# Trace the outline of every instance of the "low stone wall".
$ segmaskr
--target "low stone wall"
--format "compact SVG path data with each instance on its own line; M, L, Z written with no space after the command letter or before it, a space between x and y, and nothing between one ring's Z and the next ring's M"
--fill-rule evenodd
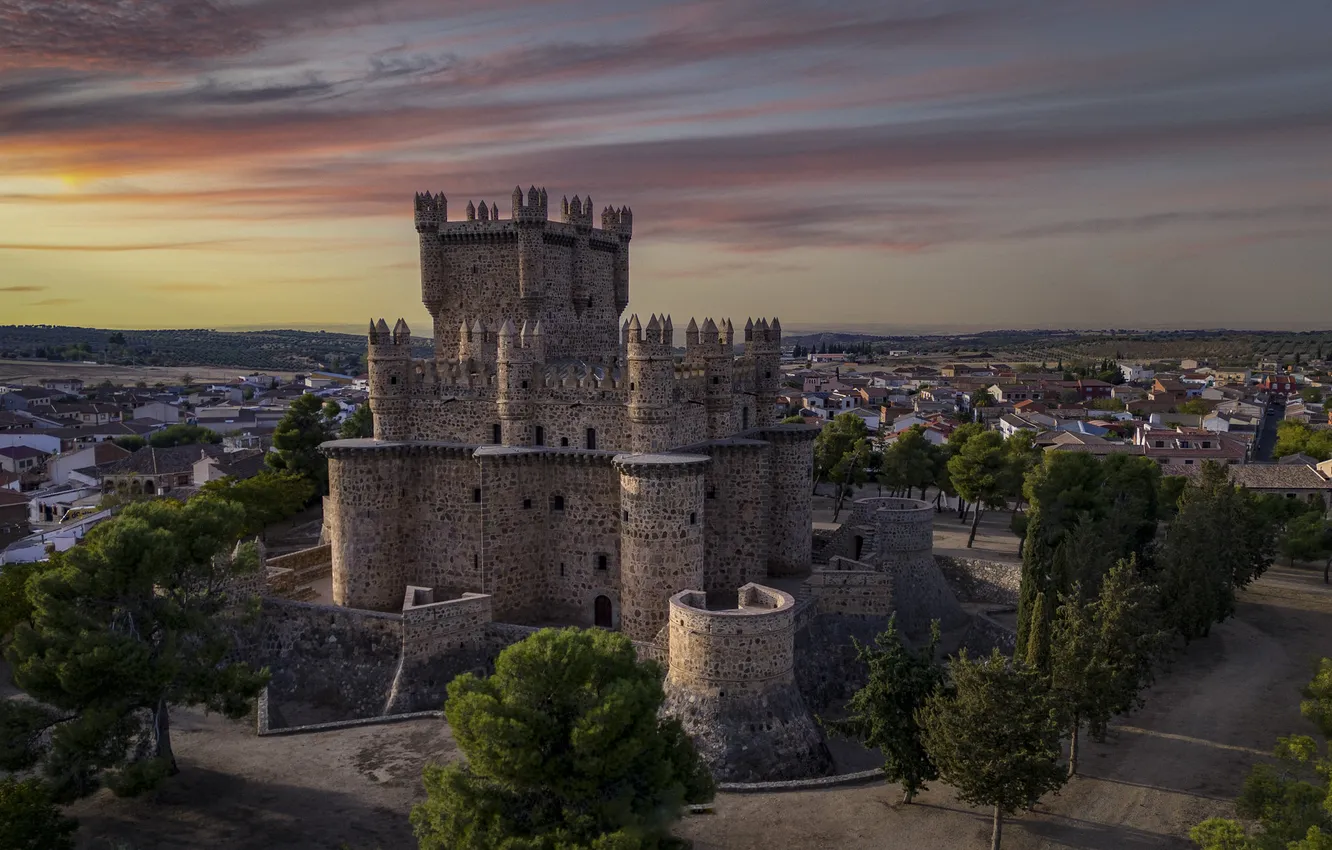
M817 614L838 614L857 617L886 616L892 611L892 587L890 577L877 571L870 565L834 555L826 568L816 569L803 585L815 601Z
M332 565L331 547L327 544L265 559L266 577L264 595L289 598L305 595L300 592L314 581L331 575Z
M435 658L459 651L477 652L486 648L486 627L491 621L491 596L484 594L465 593L459 598L435 602L432 589L408 586L404 602L402 651L406 659Z
M971 657L981 657L989 654L996 647L1005 655L1012 655L1016 646L1016 633L993 619L983 612L977 612L973 616L969 629L962 642Z
M351 609L271 598L263 600L254 663L271 668L272 675L269 687L270 726L275 728L375 716L381 713L396 674L402 641L402 615Z
M934 555L938 568L960 601L967 602L1001 605L1017 605L1021 578L1021 563L940 555Z

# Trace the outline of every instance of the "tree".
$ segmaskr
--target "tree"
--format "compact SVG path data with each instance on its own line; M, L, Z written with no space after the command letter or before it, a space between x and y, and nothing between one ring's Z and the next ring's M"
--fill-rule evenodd
M235 576L258 568L253 546L234 546L245 519L240 505L202 496L183 504L169 500L136 503L90 531L81 545L55 555L49 568L30 578L24 586L32 610L27 622L18 623L6 652L17 686L58 713L24 723L34 736L51 727L51 741L42 766L61 799L91 792L101 782L119 793L138 793L177 771L170 739L170 705L201 705L235 719L244 716L269 677L241 663L226 661L234 649L233 628L244 613L242 601L230 592ZM13 724L19 703L0 703L0 725Z
M1307 561L1322 560L1324 564L1323 578L1325 583L1329 583L1329 575L1332 571L1332 525L1321 511L1304 513L1290 521L1280 544L1280 552L1288 558L1292 566L1296 559Z
M76 821L63 815L53 801L49 789L40 781L33 779L22 781L7 777L0 779L0 850L72 850L74 843L72 836L78 826Z
M246 385L242 389L242 399L246 401L252 400L255 395L255 387Z
M1167 644L1167 633L1160 629L1153 590L1142 581L1133 560L1121 560L1106 576L1096 597L1084 600L1078 590L1061 600L1051 627L1049 662L1051 687L1064 705L1069 721L1070 740L1068 769L1070 778L1077 772L1079 730L1085 724L1094 739L1103 741L1110 718L1141 707L1141 692L1152 682L1156 662Z
M836 486L834 513L835 520L850 489L867 481L871 450L868 430L863 419L849 412L837 416L821 430L815 441L814 450L814 470L816 483L821 480L834 482Z
M1308 404L1321 404L1323 400L1323 391L1321 387L1314 387L1310 386L1301 389L1299 394L1302 401Z
M318 450L319 445L331 439L331 428L328 419L322 415L320 397L307 393L295 400L276 427L273 438L273 451L266 456L267 463L274 469L291 471L305 476L315 483L318 494L328 493L328 479L327 460Z
M934 659L939 640L938 621L932 622L930 642L921 650L913 651L904 646L898 634L894 615L883 633L877 636L872 646L855 642L858 659L868 667L868 682L852 696L847 705L848 716L842 719L821 721L833 734L859 741L867 748L879 750L884 758L883 774L888 781L902 783L904 804L910 804L917 793L927 789L926 783L938 778L937 770L923 746L916 712L944 682L944 667Z
M222 439L221 435L205 427L194 424L179 423L168 426L160 431L152 432L148 438L148 444L155 448L168 448L177 446L206 443L211 444L219 444Z
M937 767L941 778L957 789L959 798L973 805L993 807L992 850L1000 849L1003 817L1034 805L1042 796L1063 786L1066 776L1060 761L1061 727L1058 706L1039 673L1018 662L1004 658L996 648L986 660L971 660L963 649L950 666L953 690L937 692L926 701L918 716L926 751Z
M968 548L972 548L982 513L985 508L999 509L1005 506L1009 488L1009 477L1011 469L1004 451L1003 437L997 432L989 431L971 439L948 461L948 471L954 487L962 498L975 504L975 511L967 543Z
M483 679L467 673L449 683L445 714L467 763L426 766L423 774L428 798L413 809L411 818L421 850L525 850L539 848L638 849L677 847L668 834L684 803L710 799L715 790L712 780L678 721L658 715L664 699L659 666L637 661L632 643L622 633L572 629L543 630L504 650L497 659L494 675Z
M342 409L338 402L331 399L325 402L321 410L323 417L330 423L335 422L341 413Z
M1212 406L1202 399L1195 398L1186 400L1178 405L1178 413L1202 416L1210 412Z
M1108 411L1123 411L1126 407L1125 403L1120 399L1111 397L1112 398L1104 398L1094 399L1087 404L1090 409Z
M804 417L797 413L786 416L780 422L780 424L804 424L805 420Z
M1332 732L1332 658L1323 658L1313 680L1304 692L1305 699L1300 705L1302 716L1314 723L1322 740L1321 746L1312 736L1300 735L1279 738L1274 753L1281 767L1264 762L1253 767L1236 802L1236 811L1241 817L1259 823L1259 832L1251 834L1237 821L1213 817L1190 830L1190 837L1205 850L1332 850L1332 765L1332 750L1328 747Z
M883 453L882 466L884 482L895 488L904 488L909 498L915 488L919 488L923 497L927 488L935 483L935 466L932 447L926 439L924 428L917 425L907 429L899 434L896 439Z
M1188 641L1209 634L1211 624L1223 621L1235 611L1235 592L1261 575L1271 563L1275 552L1275 527L1260 509L1253 495L1232 485L1226 467L1206 461L1197 480L1189 483L1180 499L1180 509L1168 527L1155 567L1162 609L1170 626Z
M369 438L373 437L373 421L371 409L367 402L359 405L351 415L341 423L338 434L340 439L348 439Z
M1315 430L1307 424L1294 420L1283 420L1277 427L1277 440L1273 456L1280 457L1292 454L1303 453L1321 461L1332 458L1332 430Z
M310 479L292 472L265 470L251 478L238 480L229 476L208 482L201 487L201 492L214 494L223 499L238 503L244 508L246 519L241 532L246 537L260 534L268 525L291 517L304 508L315 495L315 485Z

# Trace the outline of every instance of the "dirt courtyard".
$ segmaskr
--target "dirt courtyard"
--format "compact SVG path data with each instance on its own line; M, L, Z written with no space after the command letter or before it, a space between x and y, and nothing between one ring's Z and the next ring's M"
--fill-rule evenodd
M1152 850L1189 847L1187 827L1211 815L1225 813L1251 763L1271 748L1277 736L1309 728L1297 713L1298 691L1308 680L1318 656L1332 654L1332 593L1315 572L1277 567L1243 595L1237 616L1182 652L1149 694L1145 710L1122 721L1105 744L1084 744L1083 775L1037 809L1007 823L1005 848L1088 848L1092 850ZM415 846L407 814L421 794L420 771L425 761L456 758L457 750L443 721L424 720L299 736L256 738L248 725L179 710L172 731L183 772L153 796L121 801L104 791L72 808L81 821L80 848L109 850L117 839L138 850L214 847L253 850L270 848L395 850ZM874 783L815 792L719 796L714 813L686 818L679 833L695 840L698 850L750 850L836 848L851 850L946 850L988 846L989 814L958 803L948 788L937 784L911 807L900 807L897 786Z

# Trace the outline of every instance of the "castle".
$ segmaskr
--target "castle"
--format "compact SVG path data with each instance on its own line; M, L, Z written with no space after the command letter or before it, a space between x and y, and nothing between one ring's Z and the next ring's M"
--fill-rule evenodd
M502 648L546 625L620 629L641 655L664 663L667 712L680 718L720 780L777 780L828 774L833 761L810 711L834 707L853 690L861 673L851 638L872 639L895 611L908 630L921 631L934 616L956 629L966 619L931 557L932 507L903 499L861 499L842 525L813 533L812 504L814 426L777 423L781 326L777 319L748 320L738 338L731 320L689 322L678 354L670 315L620 318L628 303L632 210L606 207L594 228L591 198L562 202L559 222L548 218L546 190L515 188L507 220L492 203L467 204L465 219L450 222L444 196L416 196L423 301L433 321L433 356L414 361L407 323L371 322L368 359L374 439L335 440L320 447L330 463L324 544L269 564L290 577L331 562L333 605L309 604L268 592L253 658L274 671L260 721L276 727L438 708L448 681L463 671L486 672Z
M438 594L489 593L496 617L514 623L594 625L620 629L635 640L653 641L666 624L670 596L687 588L734 594L746 582L808 570L810 555L811 428L776 425L781 329L777 319L746 322L740 356L732 321L691 321L684 333L684 356L677 360L671 316L617 320L627 304L632 210L607 207L594 228L591 198L562 202L561 222L548 219L546 191L514 189L510 219L483 201L459 221L448 221L444 195L417 195L414 212L420 242L423 301L433 320L434 358L413 361L407 324L372 323L369 333L369 381L375 440L328 443L334 600L341 606L396 610L408 585L431 587Z

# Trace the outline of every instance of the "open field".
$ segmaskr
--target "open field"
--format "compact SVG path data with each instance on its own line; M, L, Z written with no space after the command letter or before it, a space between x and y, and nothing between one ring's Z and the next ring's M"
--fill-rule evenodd
M1124 720L1105 744L1085 743L1082 776L1035 811L1010 821L1005 831L1005 848L1087 848L1091 850L1162 850L1187 847L1186 828L1207 816L1226 813L1251 763L1269 750L1277 736L1308 728L1297 711L1298 694L1318 656L1332 653L1332 593L1315 571L1277 567L1242 595L1237 616L1185 650L1149 694L1145 710ZM291 737L256 738L249 725L179 710L173 731L183 773L154 795L135 800L118 800L105 791L72 807L83 823L78 845L85 850L109 850L112 838L129 842L137 850L196 847L258 848L398 848L414 846L407 814L421 794L420 771L425 761L457 758L456 748L443 721L425 720ZM817 792L720 796L713 814L688 817L679 831L697 842L697 850L755 850L816 848L938 850L987 846L989 815L959 803L949 789L938 784L910 807L901 807L897 787L875 783Z
M91 386L107 381L120 385L131 385L141 380L150 387L159 382L168 385L178 385L187 374L197 381L226 381L241 375L252 373L256 370L239 367L194 366L185 367L104 365L78 362L49 362L29 360L0 360L0 382L9 383L36 384L42 380L75 377ZM267 372L289 380L293 373Z

